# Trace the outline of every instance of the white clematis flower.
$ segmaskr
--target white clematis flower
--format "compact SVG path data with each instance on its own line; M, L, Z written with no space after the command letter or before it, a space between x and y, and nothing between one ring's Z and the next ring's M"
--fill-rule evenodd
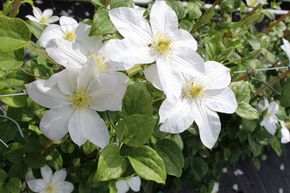
M90 26L81 23L79 30L83 30L77 34L82 34L76 42L72 44L68 42L61 39L54 39L50 41L46 48L48 55L58 63L62 65L69 70L74 71L82 70L80 69L84 68L86 63L91 60L94 60L98 66L97 70L99 74L104 73L111 74L113 75L121 72L115 72L118 70L124 70L122 63L115 62L109 59L110 57L111 51L107 49L106 43L102 44L102 39L99 37L93 37L89 36Z
M271 134L272 135L274 135L277 129L276 124L278 124L278 120L277 116L276 116L279 110L279 105L278 103L274 101L269 104L268 100L265 97L263 100L259 102L258 106L263 113L263 119L260 123L260 126L262 126L266 128L267 132Z
M289 41L288 41L285 39L283 39L283 45L281 47L287 55L289 60L289 64L290 62L290 45Z
M125 8L123 7L110 10L109 13L110 18L120 34L125 38L121 40L110 40L108 43L108 48L111 52L111 58L113 61L125 63L124 69L128 69L137 64L151 64L145 71L145 77L157 88L165 91L172 92L171 88L172 81L168 81L174 78L176 72L180 70L191 71L204 71L203 60L195 51L197 50L197 42L190 33L185 30L178 28L178 19L176 13L163 1L156 1L152 7L150 15L150 26L143 16L143 12L139 12L132 8Z
M28 94L34 101L43 106L51 109L42 117L40 124L40 128L45 135L52 140L59 140L69 132L71 138L76 144L80 146L88 140L94 144L102 148L106 146L109 142L109 134L106 125L96 111L117 111L121 110L122 100L126 90L127 84L127 77L121 73L114 76L104 74L101 76L95 77L95 66L97 66L94 61L90 61L86 68L85 68L79 72L76 72L65 70L55 74L49 80L38 80L31 83L26 86Z
M216 112L231 113L235 112L237 106L237 102L234 94L228 86L231 81L230 70L221 64L213 61L208 61L204 63L205 67L205 73L199 73L185 72L181 74L174 85L175 94L172 100L167 98L161 105L159 112L161 125L160 130L164 132L175 133L180 133L190 127L194 121L195 121L199 129L200 137L203 144L208 148L212 148L216 142L221 129L221 125L219 117Z
M39 23L44 25L48 25L55 22L59 20L59 17L55 16L53 16L53 10L51 9L46 9L42 12L39 8L35 7L33 7L33 15L35 16L29 15L27 15L26 18L27 18L31 21Z
M280 121L281 129L281 133L282 137L281 139L281 143L285 144L290 142L290 133L289 129L288 129L286 124L285 122L280 120L279 123Z
M71 182L65 181L66 175L67 177L67 173L64 169L57 171L53 174L52 170L47 166L41 167L41 171L42 179L36 179L28 181L27 183L29 187L33 192L40 193L69 193L73 192L74 188L73 184Z
M140 190L141 184L141 180L139 176L131 176L127 177L124 181L122 178L122 180L118 180L116 183L117 191L117 193L125 193L129 191L129 189L130 189L135 192L139 192Z
M47 26L46 28L41 35L38 41L39 45L43 47L46 47L49 41L55 38L64 40L71 43L76 41L79 37L81 38L85 24L79 23L77 21L70 17L65 16L61 16L59 21L60 25L52 24Z

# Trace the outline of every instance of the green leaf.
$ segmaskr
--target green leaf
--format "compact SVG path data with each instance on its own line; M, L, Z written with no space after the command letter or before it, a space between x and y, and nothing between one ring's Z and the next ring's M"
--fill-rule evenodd
M127 90L123 99L123 112L127 114L127 115L138 114L143 114L152 115L153 111L152 101L152 97L151 96L144 85L145 84L139 83L135 83L137 84L130 85L127 89Z
M18 68L23 64L24 54L24 49L20 49L10 52L0 52L0 69L3 70L13 70Z
M237 107L236 113L241 117L245 119L251 120L260 118L259 117L259 114L257 110L249 104L250 98L251 98L250 93L251 92L249 83L244 81L240 81L238 82L234 82L230 85L232 89L235 94L238 104L238 109Z
M136 114L135 115L131 115L125 118L119 122L117 131L117 135L120 140L121 141L126 144L132 146L137 146L145 144L150 138L151 137L153 132L153 128L155 124L155 121L152 116Z
M111 0L111 5L110 3L111 9L119 7L132 7L134 4L135 3L131 0Z
M201 8L200 10L201 6L200 3L196 2L188 2L188 14L190 19L196 19L201 17L202 13Z
M156 181L154 182L165 184L166 178L166 169L163 161L156 151L151 148L147 146L131 147L127 146L123 146L121 150L121 154L125 156L128 156L128 158L133 168L137 174L139 176L144 179L149 180Z
M8 181L7 185L7 189L9 192L10 193L20 193L22 186L22 182L17 178L12 178Z
M236 9L240 6L241 2L240 0L223 0L221 4L221 11L223 12L230 13L234 11L236 11Z
M251 135L248 135L248 140L250 149L254 156L255 157L259 156L262 152L262 147L263 149L262 145L256 142Z
M117 144L110 144L107 146L101 151L98 163L97 171L94 177L95 181L106 181L119 178L126 170L127 168L127 161L120 154L120 150Z
M46 160L49 161L49 165L53 166L55 170L61 170L63 167L63 162L62 155L60 153L57 149L55 149L47 155L46 156Z
M281 105L285 107L289 107L290 105L290 91L289 93L290 89L290 80L289 78L283 86L282 94L280 98Z
M0 16L0 24L1 22L0 29L0 43L1 41L0 48L0 52L10 52L21 48L26 46L29 43L31 35L29 29L23 20L16 18L9 18L4 16Z
M184 6L183 6L181 2L174 0L166 0L167 4L172 7L172 8L175 12L176 13L179 20L184 18L186 15L186 10Z
M92 26L90 33L90 36L98 36L115 33L116 31L116 29L109 18L108 13L109 12L105 9L100 9L95 13Z
M253 107L249 104L245 102L240 102L239 104L238 102L238 107L236 111L237 114L241 117L245 119L251 120L258 119L259 117L259 112Z
M156 147L156 150L160 156L161 156L164 161L166 168L167 174L172 175L178 177L180 177L182 173L182 169L184 165L184 160L183 156L182 151L177 144L173 141L168 139L163 139L165 140L158 141L155 147Z
M282 154L282 148L281 143L278 137L275 136L271 138L270 144L273 150L275 151L278 156L281 156Z

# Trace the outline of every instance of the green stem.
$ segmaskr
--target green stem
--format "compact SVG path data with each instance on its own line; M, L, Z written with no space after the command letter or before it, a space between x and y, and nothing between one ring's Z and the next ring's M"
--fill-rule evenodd
M15 0L15 2L9 14L9 17L13 17L12 18L17 16L17 15L19 11L19 9L22 3L22 0Z
M17 122L18 121L16 121L13 119L7 116L0 115L0 118L6 119L10 121L15 124L22 138L23 137L24 139L24 136L22 130Z

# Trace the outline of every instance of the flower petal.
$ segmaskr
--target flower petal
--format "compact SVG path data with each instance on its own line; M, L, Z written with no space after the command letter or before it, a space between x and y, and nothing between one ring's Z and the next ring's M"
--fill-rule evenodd
M56 185L56 189L57 189L56 193L69 193L73 192L74 188L74 186L71 182L65 181L64 182L60 182Z
M40 46L45 48L46 47L48 42L53 39L58 38L64 39L64 33L61 29L59 25L51 24L52 25L48 25L45 29L41 35L38 40L38 43Z
M62 65L68 69L73 71L77 71L81 69L87 61L87 57L84 55L78 50L76 50L72 48L70 43L65 41L66 40L58 39L52 39L47 45L47 49L46 49L49 56L58 63Z
M78 22L74 19L70 17L66 16L61 16L59 22L60 22L60 26L62 30L64 33L75 32L75 31L78 26Z
M190 127L194 120L195 115L194 110L190 101L188 100L176 100L171 101L167 99L161 104L159 111L160 121L162 124L160 127L160 131L171 133L182 133L182 132Z
M154 34L161 33L169 31L178 29L178 19L176 14L171 7L168 6L165 2L166 1L155 1L155 2L152 7L150 15L150 23Z
M26 15L28 16L24 16L27 18L31 21L39 23L41 22L36 18L30 15Z
M58 87L61 91L63 93L67 95L71 96L73 93L78 87L77 79L78 77L78 73L76 72L65 70L62 71L58 73L61 74L61 78L58 79L57 83Z
M279 109L279 104L275 101L273 101L269 104L268 111L271 115L274 115L278 113Z
M131 178L130 178L127 182L130 188L135 192L139 192L140 190L141 184L141 180L139 176L135 176Z
M269 107L269 102L267 98L263 98L263 100L259 101L258 106L260 110L261 111L267 110L265 109Z
M204 60L199 54L192 49L184 46L183 47L179 46L177 46L173 48L173 52L172 53L169 57L170 60L172 60L171 62L171 66L168 66L175 69L175 71L190 73L194 74L194 76L198 76L205 71Z
M79 146L83 145L87 140L84 135L84 132L87 126L86 121L85 119L84 121L84 115L88 114L87 113L83 111L87 110L88 111L90 109L83 109L85 110L80 109L76 109L72 115L69 121L68 126L69 133L72 140L75 143Z
M131 8L119 7L121 8L116 8L109 11L109 16L112 22L115 26L120 34L125 38L129 38L135 41L137 45L138 44L140 43L143 44L149 44L149 43L152 39L152 33L149 25L143 16L141 12L136 11L135 9Z
M281 143L285 144L290 142L290 133L288 128L284 127L281 128L281 132L282 138L281 139Z
M176 70L178 69L173 67L173 62L165 58L158 58L156 64L157 62L157 70L159 78L161 85L161 87L165 93L167 98L171 99L175 98L175 99L180 97L183 84L182 86L181 72L180 74L178 70Z
M63 170L56 171L53 175L51 179L51 183L53 184L57 184L57 183L65 181L65 179L67 175L67 174L66 170L62 169Z
M105 110L114 111L121 111L122 107L122 101L126 91L128 79L128 77L124 74L120 72L110 72L112 73L104 74L100 74L98 78L94 83L90 89L91 89L91 95L93 99L90 105L90 107L98 111L107 111Z
M49 24L57 22L59 19L59 17L57 16L53 16L49 18L48 17L47 21Z
M129 191L129 186L125 180L118 180L116 183L117 193L125 193Z
M48 19L49 18L53 15L53 10L51 9L45 9L42 14L42 16L43 16Z
M285 39L283 39L283 45L281 47L287 55L290 61L290 45L289 41L288 41Z
M43 179L46 183L50 183L50 181L52 177L53 173L51 169L51 168L46 165L45 166L41 168L41 174Z
M31 180L27 182L29 188L34 192L40 192L44 190L47 186L47 182L42 179L38 179L34 180Z
M121 62L125 63L124 65L124 69L126 70L131 68L132 67L137 64L147 64L152 63L155 61L155 57L151 54L151 48L149 48L146 44L140 45L136 44L136 42L131 39L124 39L122 40L110 40L106 45L107 49L111 50L111 54L109 59L114 61L117 62Z
M230 88L227 87L223 89L214 90L210 90L206 91L206 96L202 99L202 103L203 103L209 108L213 111L221 112L226 113L233 113L236 111L237 107L237 102L235 96L233 92Z
M175 30L168 33L172 34L170 35L173 39L173 46L176 47L186 47L190 49L192 49L192 51L196 51L198 47L197 42L191 34L187 31L182 29L177 29L179 30Z
M197 125L198 125L200 137L202 142L207 148L211 149L215 144L218 138L221 128L221 123L219 117L217 113L209 109L201 103L202 104L197 104L198 110L199 112L195 114L195 120Z
M205 65L205 76L202 81L206 89L221 89L226 87L230 84L231 80L230 69L224 66L224 65L214 61L207 61L203 64Z
M83 120L85 126L82 131L84 135L84 137L97 146L101 148L104 148L109 142L109 134L108 129L105 124L103 120L101 118L95 111L91 110L86 110L88 111L83 111L82 115L81 120Z
M160 90L162 90L162 86L159 78L157 68L157 64L155 63L153 64L152 64L144 70L144 74L146 79L156 88Z
M59 75L57 74L53 76L48 80L37 80L31 83L26 85L26 89L29 96L37 103L47 108L56 108L70 104L67 100L67 96L62 93L57 86L57 81L55 77L55 76Z
M268 118L264 118L260 123L260 126L264 126L267 131L269 134L273 135L275 134L277 129L276 124L279 121L274 118L270 118L272 117Z
M41 19L42 15L42 11L37 7L33 7L33 14L39 21Z
M46 112L44 116L42 118L40 124L40 128L44 135L48 137L50 139L54 141L60 140L62 138L68 133L68 122L71 116L73 111L72 107L68 106L67 107L63 107L55 109L52 109Z

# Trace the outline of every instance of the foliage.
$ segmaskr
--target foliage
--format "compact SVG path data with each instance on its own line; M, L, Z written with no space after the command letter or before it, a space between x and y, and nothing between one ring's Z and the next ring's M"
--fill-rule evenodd
M0 16L0 103L3 114L0 118L0 139L9 146L5 147L0 141L0 192L14 193L31 192L25 186L25 175L32 168L35 175L39 177L38 169L47 164L57 170L65 167L68 172L68 178L75 186L75 192L116 192L115 182L120 178L136 174L143 179L142 190L146 193L171 190L177 191L184 184L193 184L198 192L210 192L214 182L219 180L222 168L227 167L248 156L252 159L254 164L259 168L260 162L265 156L265 149L273 149L278 155L282 155L284 147L280 142L281 135L278 129L275 135L271 135L259 124L263 118L263 112L259 111L258 102L265 97L271 101L275 100L280 101L280 110L277 117L289 124L289 115L290 111L289 96L290 83L289 78L289 70L283 71L254 71L259 68L267 68L269 64L273 66L290 66L286 55L280 47L282 43L282 37L286 38L286 29L289 35L289 18L276 24L274 16L261 6L257 7L253 12L249 13L244 2L240 0L223 0L220 5L221 10L212 9L204 10L204 2L199 0L190 0L186 6L178 1L166 0L177 14L180 27L191 32L198 42L198 51L205 59L218 61L231 69L232 81L231 87L235 93L238 103L238 108L234 115L220 114L222 129L218 142L212 150L207 149L201 142L195 123L187 130L179 135L160 132L158 128L159 119L158 110L162 101L165 97L163 93L145 81L142 68L138 68L132 77L123 100L122 111L108 111L100 114L109 130L112 143L102 150L89 142L79 148L68 136L59 141L52 142L44 136L39 128L39 123L46 110L34 102L27 96L14 96L13 94L25 91L25 85L37 79L47 79L53 74L60 71L61 67L49 58L44 49L32 42L31 33L38 38L44 27L39 24L32 24L19 18L11 18L7 16L14 11L13 6L16 1L7 0L4 4ZM100 36L104 39L121 38L108 16L108 1L98 0L90 0L96 9L94 17L88 20L92 25L90 36ZM111 8L127 6L132 7L134 3L130 0L119 1L111 0ZM271 19L271 29L263 30L256 26L267 19ZM279 8L279 3L273 3L268 7ZM276 95L273 89L277 90L281 95ZM23 138L17 128L24 132ZM150 12L150 4L145 13ZM249 73L238 73L244 71Z

